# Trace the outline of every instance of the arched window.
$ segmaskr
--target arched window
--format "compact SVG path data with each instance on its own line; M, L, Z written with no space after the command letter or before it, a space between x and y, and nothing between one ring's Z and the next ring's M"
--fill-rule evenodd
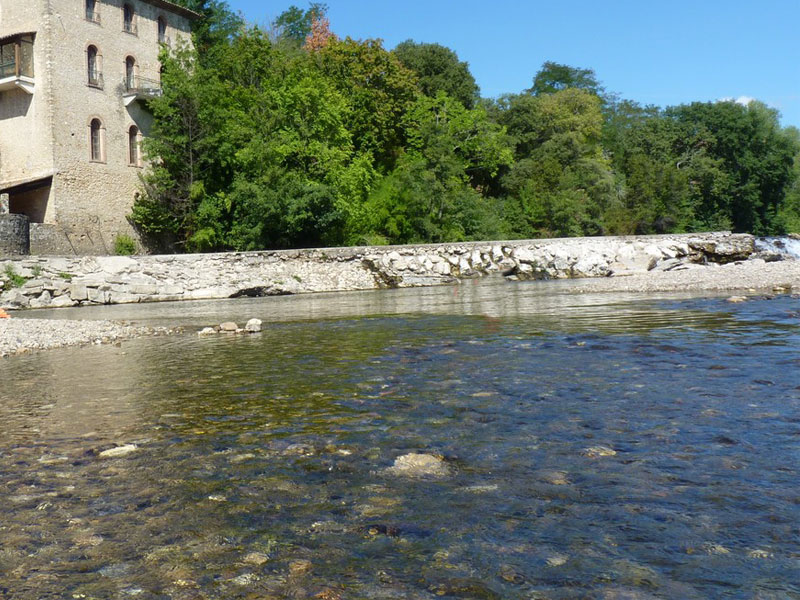
M101 57L97 49L94 45L90 45L87 49L87 71L88 85L95 87L103 87L103 82L101 68Z
M95 23L100 23L100 17L99 13L97 9L97 4L96 0L86 0L85 5L86 12L85 13L86 20Z
M102 123L99 118L93 118L90 123L90 156L92 161L97 162L105 162L104 149L104 129Z
M158 31L158 42L162 44L168 44L167 33L167 24L166 19L162 16L160 16L157 21Z
M123 8L123 30L128 33L135 34L137 33L136 28L135 17L135 13L133 7L129 4L126 3Z
M129 166L140 166L139 132L139 129L134 125L129 128L128 135Z
M137 86L137 73L136 60L131 56L127 56L125 63L125 86L127 91L135 90Z

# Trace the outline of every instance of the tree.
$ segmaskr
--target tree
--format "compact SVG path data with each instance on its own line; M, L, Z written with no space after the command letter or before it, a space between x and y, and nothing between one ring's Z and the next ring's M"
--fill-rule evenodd
M150 134L145 140L144 149L152 165L144 180L144 194L140 195L133 206L132 221L148 236L176 236L182 244L196 232L196 208L205 197L214 195L224 190L232 180L234 170L233 160L236 136L236 125L242 117L227 87L214 70L204 68L197 59L197 52L183 46L170 56L164 51L161 56L163 93L148 103L155 119Z
M330 23L328 17L315 17L312 22L312 26L311 31L306 38L303 48L307 51L313 52L321 49L327 45L333 39L337 39L330 29Z
M413 104L418 94L417 81L414 73L403 65L396 56L384 49L380 40L357 41L350 38L343 40L332 40L313 56L317 68L335 87L343 95L349 99L345 126L352 133L355 150L359 153L372 154L377 168L387 172L392 168L405 142L402 121L406 112Z
M525 92L537 96L553 93L570 88L575 88L583 90L597 96L604 95L604 89L599 83L593 70L573 67L563 64L550 61L546 61L534 78L532 87Z
M503 180L507 192L506 217L512 234L523 237L554 235L596 235L604 232L603 215L615 199L614 179L608 161L603 155L600 143L603 122L599 97L581 89L569 88L537 97L526 94L502 98L494 110L498 123L505 125L514 144L516 162Z
M309 35L312 31L314 20L323 18L327 15L328 6L323 3L315 2L310 4L308 9L304 10L294 5L291 6L277 17L273 23L273 26L277 33L278 38L284 40L297 47L302 46Z
M479 88L466 62L459 61L457 54L452 50L438 44L422 43L415 43L410 39L398 45L393 51L403 64L417 74L420 90L427 96L436 97L439 92L443 92L462 103L466 108L470 109L474 107L479 96Z
M368 214L372 216L370 230L394 243L455 241L489 236L500 231L488 202L483 198L474 186L474 182L496 174L500 168L512 162L512 152L503 128L491 123L484 108L468 110L458 101L440 91L436 98L421 96L407 114L404 120L408 135L408 145L396 168L379 186L368 202Z
M692 135L705 135L704 154L718 163L720 170L724 173L726 186L703 189L696 211L701 221L711 222L721 214L730 222L734 231L768 234L774 231L776 224L775 219L793 179L793 164L797 149L796 143L780 128L777 111L755 101L745 106L733 101L697 103L667 109L667 115L685 126Z
M241 14L233 12L225 0L177 0L177 3L199 14L201 17L192 21L193 42L198 54L201 64L210 65L216 60L224 47L229 45L244 27L244 20Z

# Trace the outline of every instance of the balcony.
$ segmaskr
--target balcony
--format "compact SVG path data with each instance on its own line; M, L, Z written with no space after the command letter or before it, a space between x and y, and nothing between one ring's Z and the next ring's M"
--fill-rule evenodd
M16 89L21 89L29 94L34 94L33 47L33 34L23 34L0 41L0 92Z
M135 101L140 100L144 101L161 96L162 92L161 83L157 81L139 77L133 78L126 78L124 82L123 99L124 105L127 107Z

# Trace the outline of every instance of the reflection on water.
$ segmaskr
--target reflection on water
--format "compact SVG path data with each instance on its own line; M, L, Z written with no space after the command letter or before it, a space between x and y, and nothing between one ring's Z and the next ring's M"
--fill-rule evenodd
M254 316L273 322L259 336L199 338L194 335L134 340L123 345L54 351L0 361L0 484L5 493L0 522L0 598L680 598L800 598L800 504L797 489L800 440L800 302L787 297L729 306L724 300L668 296L644 301L618 296L569 294L566 287L487 283L450 288L224 302L105 308L80 315L199 325ZM429 453L443 458L451 475L441 478L404 478L386 469L407 453ZM127 443L138 446L131 454L107 458L101 452Z

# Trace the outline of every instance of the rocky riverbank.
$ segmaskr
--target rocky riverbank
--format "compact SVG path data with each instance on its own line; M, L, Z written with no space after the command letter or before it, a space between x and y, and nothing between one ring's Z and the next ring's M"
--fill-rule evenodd
M722 233L682 235L561 239L385 247L372 247L191 255L63 258L59 257L31 257L0 260L0 307L9 309L70 307L80 305L211 299L441 285L498 273L511 280L581 278L623 278L647 275L649 279L660 279L683 290L684 281L702 281L707 266L757 261L758 268L780 257L772 253L759 257L753 235ZM726 285L731 289L765 286L740 285L735 270L723 272L733 277ZM663 279L658 273L675 274ZM725 275L714 273L714 281Z

